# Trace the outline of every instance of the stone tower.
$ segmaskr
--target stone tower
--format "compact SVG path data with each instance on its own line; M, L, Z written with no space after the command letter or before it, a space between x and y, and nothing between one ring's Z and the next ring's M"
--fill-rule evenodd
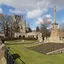
M56 6L54 6L54 23L52 24L52 28L50 38L50 42L57 43L59 43L59 31L58 24L56 22Z
M22 33L26 33L26 22L24 21L23 14L21 17L21 21L19 22L20 32Z

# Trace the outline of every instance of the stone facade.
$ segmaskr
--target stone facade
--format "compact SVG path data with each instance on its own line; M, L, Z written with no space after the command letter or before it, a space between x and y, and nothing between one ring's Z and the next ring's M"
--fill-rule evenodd
M42 42L43 41L42 37L42 33L40 32L30 32L28 33L15 33L15 37L24 37L31 38L29 37L34 38L38 39L39 42Z
M18 37L18 38L22 37L26 37L26 33L23 33L15 32L14 37Z
M21 17L21 21L19 23L19 32L24 33L26 33L26 23L23 18L24 17Z

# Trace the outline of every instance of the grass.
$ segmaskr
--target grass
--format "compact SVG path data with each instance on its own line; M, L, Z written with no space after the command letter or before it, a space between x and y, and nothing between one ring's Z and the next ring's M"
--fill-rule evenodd
M26 47L30 47L40 45L38 44L23 44L19 45L7 45L5 46L10 47L10 53L13 54L17 53L20 57L21 58L17 58L16 61L18 64L64 64L64 54L50 55L45 55L32 50L31 50ZM16 43L14 42L10 41L12 42L6 42L11 44L12 43Z
M31 44L39 41L37 40L16 40L12 41L6 41L5 44L15 44L13 45L18 44Z

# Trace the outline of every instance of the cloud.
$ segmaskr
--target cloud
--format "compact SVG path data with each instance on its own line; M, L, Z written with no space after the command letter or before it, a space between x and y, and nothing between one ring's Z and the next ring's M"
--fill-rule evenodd
M47 15L49 14L45 15L42 19L41 17L37 19L36 25L37 24L51 24L52 22L51 15Z
M27 16L27 18L35 18L40 16L47 11L49 10L45 8L42 9L38 8L36 9L31 10L33 11L28 11Z
M38 7L42 9L48 7L49 3L48 0L7 0L5 1L3 0L6 4L11 5L17 9L22 10L28 9L31 10L38 8ZM45 5L45 3L46 3L46 4Z
M30 28L33 30L35 30L35 28Z
M43 24L44 22L42 18L40 16L37 20L36 24Z
M45 0L0 0L0 4L4 3L4 4L7 4L7 5L11 6L17 9L15 9L20 11L28 10L28 13L34 12L37 11L39 14L42 10L44 12L43 10L47 10L49 3L47 0L46 1ZM39 10L38 8L40 8ZM17 12L17 11L14 11ZM47 1L47 2L46 1ZM45 4L46 3L46 4Z
M46 18L50 18L53 17L49 14L45 15Z
M14 7L19 10L23 10L28 9L32 10L38 8L39 7L41 9L45 8L52 7L55 5L58 7L56 8L64 8L64 0L0 0L0 4L4 3L8 5L10 5Z
M34 9L36 10L28 11L27 16L27 18L34 18L40 16L42 13L43 12L39 9Z
M8 11L14 14L20 14L21 16L22 12L18 10L16 10L8 9L10 10Z
M50 0L50 3L51 7L56 6L57 8L57 9L61 10L59 9L64 9L64 0Z
M39 16L45 12L49 11L48 10L48 8L54 8L52 7L56 5L58 9L64 9L64 0L0 0L0 4L2 4L3 3L13 7L17 10L11 12L21 13L19 12L21 11L27 10L28 11L27 16L28 18L32 18L28 16L32 15L32 17L35 16L33 17L38 16ZM36 12L34 11L38 11L36 13L38 12L38 14L32 14L32 13Z

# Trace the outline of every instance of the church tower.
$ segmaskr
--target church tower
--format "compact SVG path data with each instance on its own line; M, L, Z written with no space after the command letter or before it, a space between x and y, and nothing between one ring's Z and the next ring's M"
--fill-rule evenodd
M59 31L58 24L56 22L56 6L54 6L54 23L52 24L52 28L50 38L50 42L57 43L59 42Z
M20 20L19 25L20 31L19 29L20 33L26 33L26 22L24 21L23 14L21 17L21 22Z

